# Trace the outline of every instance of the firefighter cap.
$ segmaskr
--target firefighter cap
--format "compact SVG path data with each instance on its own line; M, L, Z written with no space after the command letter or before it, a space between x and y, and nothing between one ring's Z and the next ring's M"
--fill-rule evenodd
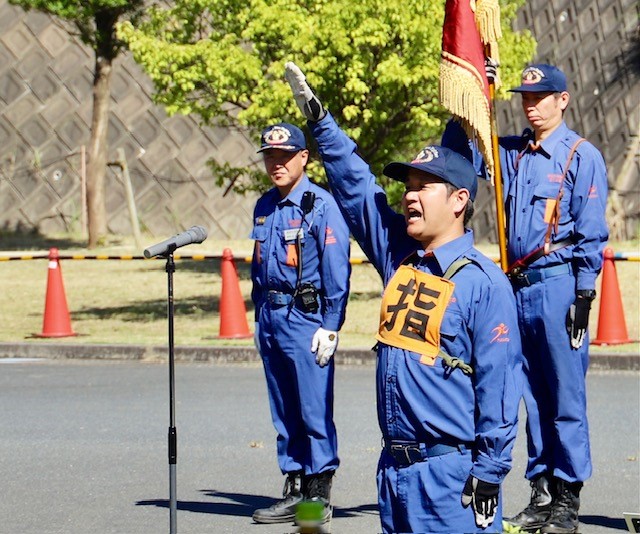
M406 182L409 169L415 169L436 176L460 189L468 189L471 201L475 199L478 186L478 180L476 172L472 164L465 158L453 150L441 146L434 145L424 147L411 162L392 162L385 166L383 172L386 176L402 182Z
M261 138L261 147L257 152L259 153L269 149L277 149L292 152L297 152L306 149L306 140L304 134L301 129L291 124L283 122L269 126L262 131Z
M547 64L535 64L527 67L523 70L521 80L521 85L509 90L513 92L563 92L567 90L567 83L565 74L557 67Z

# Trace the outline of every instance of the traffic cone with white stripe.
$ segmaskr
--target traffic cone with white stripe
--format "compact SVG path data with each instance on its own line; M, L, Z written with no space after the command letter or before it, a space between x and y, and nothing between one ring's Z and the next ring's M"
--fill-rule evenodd
M78 335L72 330L70 316L66 299L59 258L59 252L57 248L51 248L49 254L48 275L43 324L43 328L41 334L37 337L66 337Z

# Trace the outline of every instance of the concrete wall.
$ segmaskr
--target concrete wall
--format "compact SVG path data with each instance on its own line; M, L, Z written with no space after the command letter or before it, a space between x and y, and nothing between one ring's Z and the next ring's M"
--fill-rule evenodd
M555 64L567 74L571 99L565 118L570 127L589 140L602 151L608 168L610 189L610 203L608 217L614 239L630 238L637 233L640 214L640 159L638 139L640 126L640 56L637 51L640 46L639 5L635 0L529 0L519 12L515 25L517 29L529 28L538 42L536 61ZM520 132L527 125L520 106L520 98L516 96L508 103L499 105L498 124L501 132Z
M42 232L79 231L81 217L80 148L88 144L92 101L93 52L68 35L52 18L36 12L27 13L0 0L0 228L37 228ZM248 236L255 196L243 197L230 193L224 198L205 163L210 158L240 166L259 160L253 146L241 132L201 127L195 117L169 116L151 102L152 83L127 54L116 60L113 78L109 139L112 161L119 146L125 149L142 228L158 236L170 235L196 224L208 227L210 237L243 238ZM632 0L530 0L520 11L515 26L530 29L538 41L537 61L551 62L562 68L569 76L572 101L567 114L567 123L603 150L608 166L615 205L610 214L612 224L628 237L638 230L640 165L638 154L638 128L640 124L640 87L631 70L629 52L633 34L638 31L638 4ZM117 235L132 233L122 184L114 167L107 172L109 230ZM481 183L473 225L477 238L495 240L493 195L489 186ZM501 134L521 131L525 126L518 97L498 106L498 123Z
M50 17L36 12L25 13L22 9L0 0L0 228L37 227L41 232L79 231L81 216L81 147L89 142L92 104L93 52L73 38ZM255 148L243 134L224 129L202 128L195 117L175 116L170 118L151 101L152 83L130 57L125 55L115 61L112 83L111 118L109 128L110 161L116 159L116 149L124 148L133 185L139 219L143 228L158 236L170 235L196 224L208 227L210 237L243 238L249 235L255 195L248 198L230 194L223 198L223 189L216 188L206 162L209 158L240 165L256 160ZM108 229L115 234L131 234L131 229L124 188L117 167L110 167L107 176Z

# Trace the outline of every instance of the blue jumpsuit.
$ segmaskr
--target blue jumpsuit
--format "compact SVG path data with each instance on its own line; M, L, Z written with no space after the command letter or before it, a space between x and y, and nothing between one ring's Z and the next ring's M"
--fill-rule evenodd
M583 142L578 146L564 181L558 228L552 234L552 243L571 238L571 244L538 259L530 267L554 275L527 286L514 285L527 377L524 394L527 411L528 459L526 477L532 479L544 472L571 483L585 481L592 473L586 403L585 377L588 365L588 334L581 348L572 349L565 321L569 309L576 297L576 290L592 290L603 262L603 251L608 235L605 213L608 184L605 163L599 151L591 143ZM513 263L543 245L549 225L545 220L548 204L557 198L569 152L579 136L563 123L534 149L532 132L527 129L523 135L500 138L500 156L505 195L509 264ZM483 173L481 159L475 147L469 144L462 129L452 121L445 132L443 143L473 160L477 170Z
M474 368L471 376L445 366L439 358L434 365L422 364L418 353L379 342L376 379L378 419L384 442L411 441L434 447L440 444L459 444L453 452L433 456L409 465L399 465L385 447L379 460L377 477L381 523L384 532L477 532L473 509L461 507L461 493L470 473L484 481L500 484L511 467L511 453L517 429L517 412L521 391L522 356L513 295L508 281L498 267L474 248L472 231L426 254L419 243L407 235L404 217L391 209L368 166L356 153L356 144L343 133L329 113L323 120L308 125L317 141L333 193L354 236L380 274L386 286L408 255L417 252L416 270L441 277L454 261L464 256L472 261L453 276L455 288L441 325L441 347L447 354L460 358ZM501 508L499 504L495 522L485 532L501 532Z
M253 298L258 333L257 337L265 371L272 418L277 434L277 451L279 467L283 473L302 471L308 475L336 469L339 465L336 430L333 419L334 362L321 368L311 351L312 337L319 327L338 332L344 321L349 289L350 265L349 231L331 195L323 189L311 183L306 174L286 198L281 199L277 189L271 189L258 200L254 212L254 226L251 236L255 243L252 265ZM316 312L305 311L296 303L290 303L296 285L298 272L298 254L295 243L300 227L302 232L301 243L302 269L301 283L311 283L317 289L319 306ZM316 193L312 211L304 215L300 206L305 191Z

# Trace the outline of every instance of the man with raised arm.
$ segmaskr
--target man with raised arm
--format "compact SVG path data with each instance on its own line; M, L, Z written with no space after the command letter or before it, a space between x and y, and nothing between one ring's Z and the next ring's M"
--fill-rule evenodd
M385 175L405 183L401 214L392 210L365 161L357 153L357 146L340 128L307 84L304 75L294 63L285 64L287 80L317 142L332 191L352 233L380 275L384 284L377 348L377 411L383 442L377 473L378 499L383 532L502 532L500 486L511 466L511 453L517 428L517 412L521 389L521 350L514 299L509 282L494 262L474 248L472 231L464 228L473 212L473 202L477 189L477 175L472 165L460 155L440 146L427 146L410 162L391 162L384 168Z

